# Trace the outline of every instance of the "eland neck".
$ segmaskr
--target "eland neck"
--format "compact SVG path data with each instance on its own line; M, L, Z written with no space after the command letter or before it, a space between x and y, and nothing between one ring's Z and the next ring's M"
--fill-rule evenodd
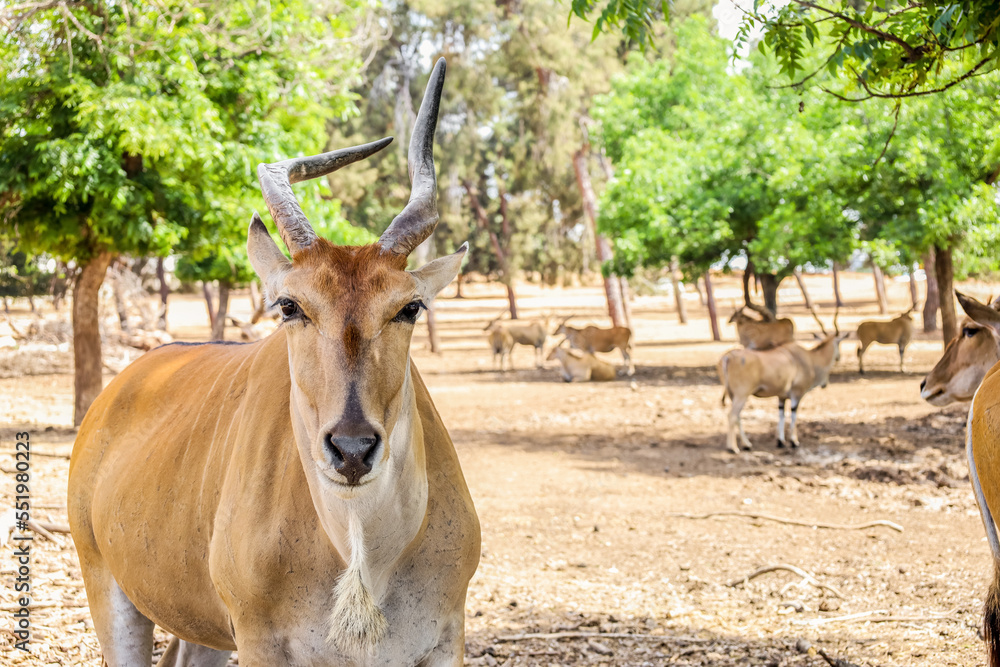
M301 437L296 427L296 439L314 506L321 524L331 543L346 563L349 571L356 570L377 603L384 595L389 576L406 548L420 532L427 511L428 486L422 426L418 415L411 367L408 358L406 376L398 396L399 414L388 436L389 454L384 471L369 484L349 491L331 486L317 470L309 453L309 438Z

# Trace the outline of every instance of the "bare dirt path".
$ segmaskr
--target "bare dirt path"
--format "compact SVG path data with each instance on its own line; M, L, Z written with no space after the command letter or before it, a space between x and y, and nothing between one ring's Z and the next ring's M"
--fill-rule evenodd
M467 665L826 665L818 651L857 665L982 665L976 622L990 567L982 527L968 484L963 449L964 405L940 411L919 400L918 381L940 356L940 341L920 336L907 353L907 374L897 373L895 349L873 348L865 358L871 372L863 378L856 373L855 341L846 341L829 387L806 396L800 410L800 451L776 450L774 401L750 400L743 417L756 451L735 456L723 449L724 413L714 363L735 339L731 324L723 329L728 342L708 344L708 323L693 296L691 324L679 326L666 297L638 297L633 308L637 332L636 377L607 384L564 384L553 367L536 371L530 349L515 351L516 372L494 373L481 329L503 306L500 290L470 285L473 298L438 302L444 355L428 354L422 329L414 339L414 356L457 447L483 526L483 560L470 588L467 607ZM6 616L0 635L0 663L15 665L99 665L99 653L70 539L59 535L55 544L36 539L32 654L16 651L9 633L14 573L9 544L3 551L0 602ZM72 446L70 375L47 375L0 379L0 458L2 507L13 503L12 435L28 429L35 452L57 455L33 458L33 499L39 518L65 522L65 480ZM520 307L527 316L563 314L602 324L599 289L546 290L523 286ZM808 522L856 524L885 519L904 527L828 530L739 517L689 519L673 513L752 512ZM852 305L840 314L842 330L874 315L868 277L845 278L844 290ZM192 337L201 332L197 302L180 299L170 312L185 319L178 328ZM733 586L725 585L776 563L797 566L829 588L811 586L789 571L775 571ZM805 310L791 308L802 339L818 327ZM738 287L730 280L716 288L726 317ZM810 287L828 322L823 279L813 278ZM890 289L897 311L907 299L904 284ZM797 291L782 290L783 301L796 301Z

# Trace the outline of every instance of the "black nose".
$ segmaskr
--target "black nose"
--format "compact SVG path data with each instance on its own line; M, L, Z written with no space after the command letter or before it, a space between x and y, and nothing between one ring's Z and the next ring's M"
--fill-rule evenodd
M375 433L362 436L353 435L338 436L331 433L326 435L325 443L335 470L346 478L349 484L356 485L365 475L371 471L381 440L379 435Z
M920 389L922 392L925 388L926 382L926 378L920 382Z

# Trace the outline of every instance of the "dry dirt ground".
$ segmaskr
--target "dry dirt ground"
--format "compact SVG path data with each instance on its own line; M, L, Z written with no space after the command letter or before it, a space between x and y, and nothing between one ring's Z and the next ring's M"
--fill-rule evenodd
M437 303L443 354L429 354L422 326L414 337L413 354L455 443L483 526L483 557L468 593L466 665L726 665L820 666L839 659L842 666L975 665L984 663L976 624L990 569L983 530L968 483L963 440L966 405L939 410L920 401L918 384L940 355L940 341L921 333L906 354L907 372L898 373L895 349L874 347L867 355L868 375L858 375L854 340L845 341L829 387L807 395L800 410L800 451L775 449L775 401L752 399L743 414L755 451L734 456L723 448L725 419L714 362L736 339L732 325L723 324L724 343L710 343L707 319L694 293L686 299L692 322L679 326L670 297L637 297L632 307L637 339L635 379L602 384L564 384L553 365L537 371L527 347L515 350L513 373L494 372L481 328L504 307L497 286L470 285L465 300L443 298ZM12 665L100 665L99 653L71 539L63 535L34 543L31 653L13 648L14 565L10 543L0 554L0 663ZM75 431L71 428L72 378L65 373L0 379L0 469L0 508L13 505L13 434L28 431L34 448L32 495L36 517L64 524L66 474ZM522 317L575 314L575 321L602 324L602 294L599 288L545 289L523 284L520 290ZM844 276L843 287L850 306L840 313L842 330L876 316L869 276ZM182 339L206 335L204 307L194 298L177 297L171 307L172 329ZM808 523L857 524L886 519L902 527L827 529L743 517L683 518L677 513L754 512ZM817 328L789 279L780 293L804 340ZM825 321L831 320L829 279L817 276L808 281ZM724 323L739 292L734 279L716 286ZM784 569L744 580L761 567L781 564L806 570L821 588ZM909 300L904 283L889 288L895 311ZM985 297L990 286L969 284L965 289Z

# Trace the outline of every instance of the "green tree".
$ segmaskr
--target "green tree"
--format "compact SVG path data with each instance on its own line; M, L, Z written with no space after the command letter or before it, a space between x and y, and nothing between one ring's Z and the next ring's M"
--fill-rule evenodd
M703 21L692 19L679 28L676 57L639 68L615 83L614 92L601 100L596 111L608 154L616 162L618 176L605 193L600 226L616 239L618 270L628 273L630 265L663 266L676 256L689 276L703 275L713 264L727 265L740 255L761 278L766 307L777 310L777 285L799 267L846 259L852 252L853 221L843 215L845 204L841 184L845 162L856 150L856 131L819 98L810 98L809 113L800 112L800 98L789 92L769 88L770 64L758 55L751 68L739 73L729 71L727 43L709 33Z
M843 76L850 90L859 91L849 99L878 97L899 98L939 93L973 77L995 70L1000 62L1000 4L978 0L908 2L849 0L758 0L746 14L737 41L747 43L760 32L759 49L772 52L785 76L800 83L824 72ZM657 23L668 17L668 3L645 0L571 0L571 13L587 21L594 16L594 38L612 29L644 48L649 45Z
M0 209L5 233L29 253L45 252L81 266L74 287L75 420L78 424L102 387L97 295L108 266L115 254L164 255L173 249L196 248L204 237L229 238L225 230L242 229L258 200L254 172L257 162L313 151L324 144L326 119L346 116L353 108L347 87L357 63L355 50L343 46L355 24L361 5L295 0L243 3L217 2L207 4L181 0L170 5L114 0L100 4L12 5L2 12L8 27L0 37Z

